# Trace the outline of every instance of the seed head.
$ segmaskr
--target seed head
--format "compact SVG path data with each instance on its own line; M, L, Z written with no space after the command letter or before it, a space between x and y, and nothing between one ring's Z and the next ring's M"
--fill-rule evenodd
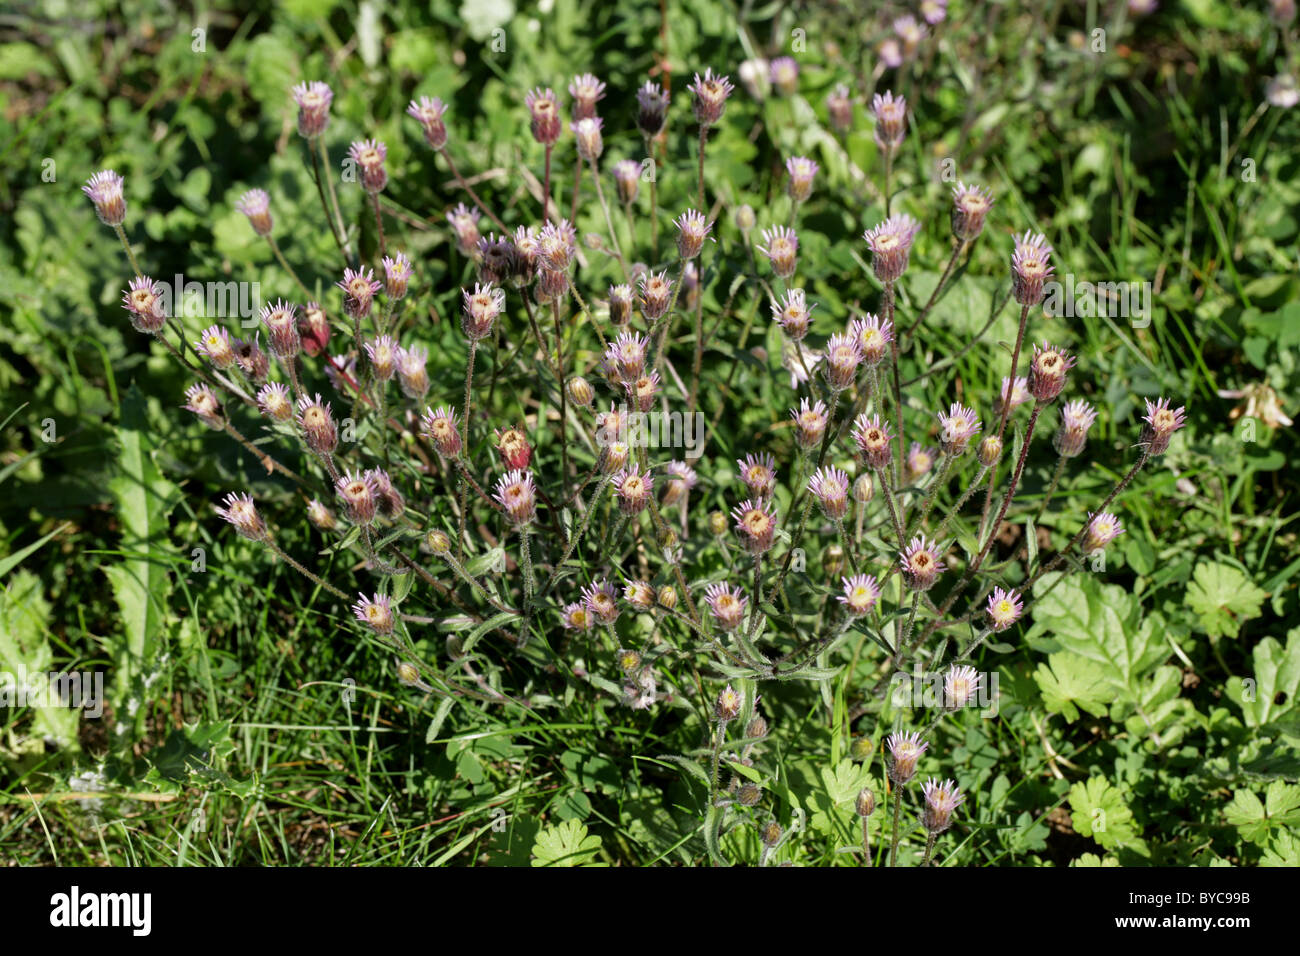
M804 202L811 196L814 179L819 169L818 164L809 158L803 157L792 157L786 161L786 168L788 176L787 185L788 194L794 202Z
M1035 306L1042 302L1044 295L1044 285L1054 273L1051 263L1052 248L1042 234L1034 234L1028 231L1024 235L1016 238L1011 264L1014 297L1022 306Z
M761 234L764 245L757 248L768 257L774 273L778 278L789 279L794 275L797 267L798 237L794 230L780 225L768 230L763 230Z
M951 213L951 226L954 236L961 241L971 241L978 237L984 229L986 218L994 203L994 198L986 188L979 186L968 186L959 181L953 188L953 207Z
M922 742L919 733L900 734L895 732L886 739L886 747L889 752L888 774L891 780L901 786L909 782L915 775L917 762L928 747L927 743Z
M810 405L809 399L803 398L799 410L791 409L790 413L795 422L795 439L800 448L807 452L818 446L823 439L828 422L828 413L826 405L819 399Z
M1061 409L1061 425L1052 438L1054 447L1063 458L1075 457L1081 454L1086 445L1088 432L1095 421L1097 414L1094 408L1082 400L1075 400L1064 405Z
M327 456L334 452L338 443L338 434L336 425L332 417L330 404L322 400L321 396L317 393L311 399L304 395L299 400L297 422L303 432L305 442L310 450L318 455Z
M873 98L872 111L875 121L874 139L882 151L891 152L901 145L906 131L907 121L907 108L905 98L901 96L895 97L889 90L882 95L877 93Z
M256 400L259 410L270 419L279 422L286 422L292 419L294 413L293 404L289 390L286 386L280 383L269 383L261 387L256 396Z
M831 466L826 466L815 472L808 482L808 490L816 499L823 514L832 521L841 521L847 513L848 503L849 480L846 473Z
M123 305L128 311L133 328L142 333L151 334L158 332L165 326L167 318L163 300L164 288L148 277L140 276L130 280L128 289L123 292Z
M442 150L446 144L448 135L444 117L447 107L440 99L422 96L418 101L412 100L405 111L419 122L429 146L436 151Z
M988 599L986 610L993 631L1003 631L1012 626L1021 616L1023 609L1023 604L1018 593L1013 590L1009 591L1001 588L994 588Z
M228 493L224 500L224 507L216 508L216 513L233 526L239 535L250 540L262 542L270 540L270 535L266 525L258 512L254 499L248 494Z
M271 234L273 226L273 222L269 209L269 196L264 190L254 189L244 193L234 207L239 212L247 217L251 226L257 235L265 237Z
M927 591L933 586L939 575L946 569L936 543L929 541L922 535L917 535L909 544L908 548L900 554L900 567L904 581L910 589L917 591Z
M126 212L126 204L123 191L124 179L112 169L96 172L81 189L91 199L98 217L103 224L116 227L124 223Z
M889 426L882 422L878 413L869 417L864 413L856 419L852 435L864 464L873 469L881 469L886 467L891 459L893 435L889 432Z
M323 82L315 81L294 86L291 92L294 100L298 107L298 133L309 140L317 138L323 134L329 123L330 117L329 112L333 94L331 88Z
M868 574L859 574L843 578L843 594L836 597L850 615L862 616L870 613L877 605L881 595L881 591L876 578Z
M301 341L298 329L297 306L277 300L274 306L268 303L261 311L261 317L268 334L268 346L271 352L281 359L292 359L301 349Z
M1171 410L1169 400L1165 398L1159 398L1155 403L1145 399L1147 415L1142 418L1145 423L1139 443L1145 445L1149 455L1161 455L1167 450L1173 434L1185 425L1185 406Z
M392 633L394 624L390 598L386 595L375 593L372 598L368 598L363 594L359 594L359 600L352 606L352 610L357 619L378 635L388 635Z
M692 84L687 89L694 94L693 108L696 121L705 128L713 126L720 120L724 112L727 99L734 87L727 76L716 76L707 68L703 78L697 73Z
M931 777L922 786L925 804L925 809L922 814L922 824L930 834L942 833L950 827L953 812L966 799L953 780L946 780L940 783Z
M748 500L732 510L732 516L736 522L736 530L742 546L751 554L760 555L771 549L776 529L776 513L770 501L761 499L756 501Z
M943 453L955 457L964 453L970 441L981 429L981 424L977 415L973 409L954 403L947 414L937 415L940 426L939 444Z
M1066 381L1066 374L1076 361L1062 349L1044 343L1042 346L1035 346L1029 374L1028 390L1040 404L1045 404L1055 399L1064 388Z
M896 214L864 233L863 238L872 252L872 268L877 277L884 283L894 282L904 273L908 265L910 250L921 224L907 214Z

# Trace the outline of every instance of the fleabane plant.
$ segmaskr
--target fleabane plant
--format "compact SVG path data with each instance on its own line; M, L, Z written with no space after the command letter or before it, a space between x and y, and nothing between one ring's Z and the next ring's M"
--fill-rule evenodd
M890 819L874 855L894 866L905 843L930 864L977 795L959 785L967 771L930 747L935 727L990 689L973 664L991 634L1006 639L1032 615L1036 587L1049 573L1077 571L1124 532L1119 496L1184 425L1184 410L1167 399L1148 400L1128 470L1083 514L1065 514L1052 526L1078 530L1031 555L1015 581L993 550L1010 523L1044 515L1102 411L1075 395L1076 356L1034 334L1056 255L1048 238L1025 223L1001 223L992 187L958 182L945 209L896 211L891 188L909 131L909 102L887 90L863 105L840 85L826 102L831 124L841 134L869 115L878 151L882 206L861 206L862 272L843 276L874 309L833 317L801 280L801 209L829 182L815 160L791 155L784 163L788 215L736 208L743 250L714 221L723 199L710 193L709 148L736 88L711 66L696 75L677 106L650 80L623 103L590 73L572 78L568 103L542 83L519 98L519 131L541 147L538 202L512 206L509 222L482 199L452 160L458 125L443 100L421 96L407 107L410 135L445 165L458 191L444 227L475 273L459 291L460 378L429 374L431 337L409 306L429 293L380 197L401 173L377 138L331 144L332 88L318 80L292 89L302 147L337 254L334 286L313 295L277 244L274 197L249 189L236 205L303 295L264 304L257 330L188 329L138 264L128 236L129 184L111 169L94 174L84 190L128 254L123 304L131 324L193 374L183 408L238 444L282 489L256 501L247 488L228 489L210 512L336 599L337 613L395 657L397 681L428 696L508 709L542 709L573 683L642 713L684 707L703 727L698 751L673 756L706 791L700 823L710 858L725 862L724 838L739 825L758 828L764 864L787 837L764 808L752 769L770 731L759 697L777 683L827 684L852 665L860 717L872 713L890 727L876 784ZM705 288L749 289L780 331L784 428L768 447L756 437L701 435L688 457L652 459L646 422L694 419L707 399L725 418L735 371L704 352L733 328L725 307L705 322ZM900 368L939 301L961 280L976 243L1005 244L1004 289L967 353L1013 299L1020 313L1009 357L987 349L993 394L966 390L931 408L917 385L960 357L953 354L908 382ZM635 130L652 159L667 151L666 126L685 125L695 173L690 207L662 211L653 176L644 197L636 161L608 154L610 127ZM356 228L343 220L329 151L351 160L380 246L373 262L362 261ZM541 378L543 412L524 420L499 418L493 390L520 371ZM921 237L949 234L952 248L924 305L908 288ZM306 519L332 550L353 556L327 575L312 552L291 553L278 529ZM920 672L946 688L940 707L890 696L894 675ZM1051 450L1056 468L1046 494L1027 502L1018 496L1030 454ZM746 84L797 91L799 70L792 60ZM856 799L867 864L877 795L868 787ZM533 668L521 696L503 686L501 664L514 657ZM575 213L589 206L604 230L580 236ZM649 240L632 225L649 201ZM744 351L750 323L727 348Z

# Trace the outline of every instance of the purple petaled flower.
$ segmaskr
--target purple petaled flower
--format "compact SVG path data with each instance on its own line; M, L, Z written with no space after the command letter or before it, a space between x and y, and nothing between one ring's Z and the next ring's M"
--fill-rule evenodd
M476 283L473 292L463 289L462 329L471 342L477 342L491 335L494 322L500 314L505 304L505 295L504 291L489 284L485 286Z
M433 445L439 454L447 458L454 458L461 452L462 442L456 424L455 409L450 407L439 407L437 410L426 409L421 422L423 432Z
M892 283L902 276L908 265L909 255L916 235L921 225L909 215L899 213L891 217L864 233L863 238L873 253L872 268L877 277L884 283Z
M561 123L558 105L554 92L550 88L544 89L539 88L526 93L525 104L530 114L530 130L535 140L545 146L552 146L558 141L561 131Z
M376 140L354 141L349 148L349 157L359 167L361 185L367 193L376 194L384 189L388 180L385 164L387 152L385 143Z
M703 244L711 229L711 225L704 214L689 208L674 223L678 230L677 244L680 257L684 260L692 259L699 255Z
M581 158L591 162L598 160L603 152L603 141L601 133L603 122L599 117L587 117L576 121L570 124L570 129L574 133L578 153Z
M660 385L660 377L657 371L651 370L647 373L643 373L636 381L624 383L624 388L630 401L637 411L647 414L653 410L656 396Z
M385 292L390 299L397 301L405 297L412 272L412 263L403 253L399 252L392 258L385 256L382 260L385 273Z
M548 222L538 235L538 256L544 269L557 272L566 272L569 267L576 252L577 236L575 227L567 220L557 222Z
M428 353L422 346L413 345L409 348L399 348L397 352L397 372L401 389L406 396L417 401L424 397L430 385L426 369Z
M643 612L651 612L655 606L656 594L654 589L647 581L633 580L626 583L624 587L623 598L625 602L635 610Z
M638 284L638 303L643 314L647 321L654 322L667 312L671 304L672 284L664 270L658 273L648 273L640 277Z
M265 237L271 235L273 223L269 208L269 196L265 190L255 189L244 193L234 206L235 210L245 215L256 234Z
M806 157L792 157L786 161L786 168L788 176L787 185L787 191L792 200L796 202L804 202L811 196L814 179L819 169L818 163Z
M876 606L881 595L881 591L877 579L872 575L864 573L842 578L843 594L836 597L849 613L855 616L862 616L871 612Z
M123 292L123 307L128 311L133 328L142 333L151 334L158 332L165 326L167 318L164 300L165 288L148 277L138 276L130 280L128 289Z
M399 347L396 341L387 335L382 335L364 344L364 349L370 361L372 370L379 381L386 382L392 379L396 372Z
M696 485L698 478L696 471L689 465L683 461L674 460L667 464L662 504L667 507L678 502Z
M645 369L647 354L650 343L647 337L639 333L623 332L608 347L603 357L612 378L619 383L625 384L634 382L641 377Z
M787 336L797 342L804 338L811 324L811 309L817 305L807 306L804 289L793 288L786 291L781 305L774 302L770 306L774 320L778 322Z
M734 88L728 77L723 75L714 76L711 69L707 69L702 79L698 73L694 76L694 83L687 88L694 96L693 106L695 118L700 125L707 128L717 123L723 115L728 97Z
M317 499L313 499L307 503L307 514L310 522L321 531L333 531L337 526L337 519L333 512Z
M297 310L296 305L277 300L274 305L268 303L261 311L261 318L268 333L268 346L273 354L282 359L291 358L297 355L301 348L301 341L298 329Z
M895 97L889 90L882 95L877 93L873 98L871 107L875 120L874 140L882 151L891 152L901 145L906 131L907 121L907 106L905 98L901 96Z
M1042 234L1034 234L1028 231L1022 236L1016 237L1011 263L1014 298L1023 306L1035 306L1042 302L1044 295L1044 284L1054 275L1051 260L1053 249Z
M912 442L904 463L906 482L913 483L930 471L934 462L934 455L933 450L922 445L918 442Z
M581 593L585 607L595 622L607 625L613 625L620 615L615 586L606 580L600 579L583 588Z
M784 96L794 96L798 89L799 68L797 63L792 57L783 56L775 59L771 62L769 69L770 80L775 88Z
M344 311L348 317L358 319L367 317L370 313L374 296L383 288L382 284L374 278L373 270L363 266L357 271L345 267L343 280L335 284L344 291Z
M379 507L382 513L391 518L400 518L405 511L405 499L395 488L388 473L381 469L372 469L365 472L366 477L372 480Z
M891 69L895 69L902 65L903 59L901 46L895 37L887 37L877 46L877 54L884 67Z
M946 18L948 0L921 0L919 10L924 20L932 26L936 25Z
M329 112L333 96L331 88L323 82L315 81L308 83L302 83L292 88L292 96L299 109L298 118L298 131L301 136L310 140L321 136L329 124L330 116Z
M412 100L405 111L420 123L429 146L436 151L442 150L447 142L448 135L444 117L447 107L440 99L423 96L417 101Z
M634 159L624 159L614 164L612 172L620 202L629 205L635 202L638 195L641 170L641 165Z
M936 543L927 540L924 535L917 535L909 544L908 548L900 554L900 568L905 582L910 589L917 591L927 591L933 586L939 575L946 569Z
M746 501L732 510L732 515L736 522L736 529L742 545L750 554L759 555L769 551L773 544L776 528L776 513L769 499L760 499Z
M1062 457L1076 457L1085 449L1088 431L1096 420L1097 413L1085 400L1075 400L1063 406L1061 410L1061 426L1053 436L1054 447Z
M835 86L826 99L826 105L832 127L841 134L846 134L851 130L853 123L853 105L849 87L842 83Z
M637 125L644 138L652 139L658 136L665 126L668 97L657 83L647 81L637 92Z
M941 783L932 778L926 781L922 787L925 805L925 809L922 814L922 824L930 834L935 835L943 832L950 827L952 815L956 808L962 804L965 798L953 780L946 780Z
M229 368L235 361L235 356L232 349L229 333L225 328L214 325L204 330L199 340L194 343L195 350L206 357L215 368L222 369Z
M952 665L946 673L944 679L944 706L949 709L959 709L975 698L981 687L983 679L973 667Z
M388 635L392 633L394 625L394 620L391 608L391 599L386 595L375 593L371 599L361 593L357 602L352 606L352 610L357 619L368 627L375 633L381 635Z
M824 360L825 365L824 372L827 381L833 391L837 393L852 386L863 361L863 356L857 336L851 333L836 333L829 338L826 345Z
M724 583L714 583L705 588L705 600L716 623L725 631L735 630L743 621L748 598L739 587L731 587Z
M1144 445L1148 455L1159 455L1164 453L1168 448L1172 435L1185 425L1185 406L1171 410L1169 400L1165 398L1159 398L1155 403L1145 399L1147 415L1142 418L1145 423L1140 439L1140 444Z
M770 229L766 229L761 232L764 245L758 247L759 251L766 255L776 276L783 279L790 279L797 269L798 238L795 230L782 226L777 226Z
M953 207L951 213L951 225L954 236L962 242L974 240L982 233L987 216L993 206L994 200L991 192L981 186L968 186L959 181L953 188Z
M926 28L909 15L905 15L894 19L893 24L893 29L901 44L903 57L909 60L915 57L920 44L926 35Z
M241 536L253 541L267 541L271 537L267 528L256 507L254 499L248 494L228 493L224 500L225 507L215 509L217 514L232 525Z
M456 235L458 250L467 257L473 257L477 251L477 247L481 237L478 225L478 216L476 210L472 210L461 202L447 214L446 218Z
M310 356L317 356L327 348L331 333L327 317L317 302L309 301L306 305L298 327L303 351Z
M1075 365L1075 360L1062 349L1044 343L1041 347L1035 345L1028 380L1028 389L1038 403L1044 404L1055 399L1063 389L1066 382L1066 372Z
M976 412L972 409L953 402L947 414L940 413L937 417L940 425L939 443L942 453L955 457L963 453L971 440L980 430L982 426Z
M639 514L650 502L653 492L652 475L640 473L638 464L633 463L630 468L625 468L616 475L612 482L620 511L629 515Z
M259 384L264 381L269 373L270 361L259 345L260 333L255 333L252 341L238 339L232 340L232 350L236 357L236 362L241 371L255 384Z
M479 239L476 248L478 263L478 277L481 282L499 285L514 279L518 270L517 262L518 254L514 243L509 236L497 237L494 233Z
M532 227L519 226L513 236L515 255L515 280L518 285L526 285L532 281L539 266L540 245L538 231Z
M299 400L297 421L304 434L305 441L311 451L319 455L326 456L332 454L337 447L338 439L337 427L332 417L330 404L322 400L320 394L315 394L311 399L304 395Z
M828 422L828 411L825 403L818 399L810 405L809 398L803 398L799 410L791 409L790 413L795 423L795 431L796 443L806 452L818 446L823 439Z
M188 387L185 393L188 402L182 407L196 415L208 427L215 430L223 429L225 422L221 403L210 387L205 384L198 383Z
M808 482L808 490L816 499L822 512L828 519L838 522L847 514L848 506L849 479L846 473L832 466L826 466L816 471Z
M256 399L259 410L268 417L277 422L288 422L293 416L293 404L289 389L282 383L267 383L257 392Z
M741 479L747 486L752 496L759 498L769 498L774 494L776 479L775 459L770 453L748 454L745 459L736 461Z
M123 188L125 179L113 170L109 169L96 172L81 189L91 199L98 217L103 224L115 227L119 226L125 221L126 209Z
M855 337L861 351L864 365L868 368L875 368L889 352L889 344L893 341L894 331L892 321L882 320L874 314L866 313L863 318L853 320L850 324L849 333Z
M596 105L605 95L606 84L590 73L586 73L574 77L573 81L568 85L568 91L572 101L573 118L577 120L596 117Z
M1125 531L1115 514L1104 512L1096 514L1089 512L1087 529L1083 542L1083 552L1090 555L1103 548Z
M894 733L887 737L886 744L889 754L888 776L898 785L906 785L915 775L917 762L929 745L922 741L919 733L914 732L907 734Z
M1008 629L1019 619L1023 611L1023 603L1017 591L994 588L988 599L986 609L992 630L998 632Z
M1001 416L1005 403L1009 411L1031 400L1027 378L1018 376L1013 380L1009 377L1003 377L1001 388L993 403L993 409L995 416Z
M864 413L855 420L852 435L864 463L869 467L879 470L887 466L891 458L893 436L889 430L889 426L882 422L878 413L869 417Z
M567 630L576 630L585 631L590 629L591 623L591 616L584 603L574 602L565 606L562 613L562 625Z
M498 480L493 497L503 508L508 518L515 526L522 527L532 522L536 513L536 487L530 472L522 470L515 470L509 472Z

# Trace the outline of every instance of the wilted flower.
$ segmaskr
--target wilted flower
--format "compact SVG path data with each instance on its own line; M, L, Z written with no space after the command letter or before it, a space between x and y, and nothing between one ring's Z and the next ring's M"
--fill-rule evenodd
M643 374L634 381L624 383L624 387L628 395L629 400L638 411L648 413L653 410L656 396L660 385L660 377L657 371L652 370Z
M244 193L234 206L235 210L245 215L256 234L265 237L271 235L273 224L269 209L269 197L265 190L255 189Z
M429 146L437 151L443 150L448 138L444 117L447 107L440 99L422 96L418 101L412 100L405 111L420 123Z
M539 233L537 243L537 251L540 262L544 269L559 272L567 271L576 253L577 247L577 229L566 219L558 222L548 222Z
M582 590L583 601L589 613L597 622L610 626L616 622L620 614L614 586L605 579L593 582Z
M649 138L657 137L665 126L668 98L658 83L648 81L636 93L638 106L637 117L637 125L643 136Z
M267 541L270 536L266 525L258 512L254 499L248 494L229 493L224 500L225 507L215 509L217 514L232 525L241 536L253 541Z
M278 300L274 305L268 303L261 311L261 317L268 334L268 345L273 354L281 358L291 358L300 351L301 345L297 322L297 306Z
M236 339L232 341L232 350L235 354L236 362L241 371L255 384L259 384L265 380L269 372L270 363L265 353L259 346L259 334L255 334L252 341Z
M545 146L552 146L558 141L561 130L561 123L557 101L554 92L550 89L537 88L527 93L525 97L525 104L530 114L530 130L536 141Z
M302 349L308 356L315 356L324 351L328 344L331 332L327 317L317 302L312 301L307 303L299 320L298 328Z
M1015 590L1005 590L1001 588L994 588L988 599L986 611L993 631L999 632L1011 627L1021 616L1023 609L1023 604L1019 595Z
M102 223L111 226L119 226L125 221L126 207L123 190L124 178L111 169L96 172L81 189L91 199L98 217Z
M497 430L495 434L496 439L495 446L502 459L504 466L510 470L520 470L527 469L531 461L532 449L525 433L520 428L508 428L504 430Z

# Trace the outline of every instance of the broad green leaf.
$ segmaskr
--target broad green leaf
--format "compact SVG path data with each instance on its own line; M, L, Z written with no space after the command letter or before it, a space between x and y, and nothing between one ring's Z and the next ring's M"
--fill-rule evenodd
M1086 782L1076 783L1069 792L1073 830L1084 836L1089 836L1107 850L1122 847L1142 847L1142 842L1138 836L1132 815L1120 791L1102 777L1093 776Z
M556 825L548 825L538 833L532 851L532 866L537 867L555 866L562 867L587 866L599 866L595 858L601 846L601 838L597 835L589 835L587 827L576 820L570 819Z
M1070 721L1078 720L1080 709L1098 717L1106 715L1110 701L1114 700L1113 688L1108 685L1099 666L1095 662L1069 651L1050 655L1047 663L1040 664L1034 676L1042 694L1044 705L1048 713L1060 713Z
M1267 846L1272 830L1282 827L1300 825L1300 786L1289 784L1281 780L1273 780L1267 787L1263 802L1253 791L1241 790L1235 792L1233 801L1225 809L1225 817L1228 823L1238 828L1243 839L1260 846Z
M1300 688L1300 628L1294 628L1288 633L1285 648L1273 638L1267 637L1256 644L1252 652L1253 672L1244 678L1234 676L1227 681L1226 695L1241 707L1244 721L1249 727L1257 728L1277 721L1294 708L1296 695Z
M1239 569L1225 562L1198 562L1186 593L1186 603L1197 615L1201 628L1212 638L1238 636L1242 622L1258 617L1267 593L1256 585Z
M1271 844L1262 857L1259 865L1263 867L1300 867L1300 839L1291 830L1281 830L1275 835Z
M53 650L49 640L50 605L43 595L40 579L25 569L8 576L0 590L0 708L17 705L20 684L44 695L56 693L45 681L52 668ZM35 746L43 749L42 739L51 739L62 749L78 750L77 730L80 714L78 709L56 705L33 707L34 718L31 730Z

